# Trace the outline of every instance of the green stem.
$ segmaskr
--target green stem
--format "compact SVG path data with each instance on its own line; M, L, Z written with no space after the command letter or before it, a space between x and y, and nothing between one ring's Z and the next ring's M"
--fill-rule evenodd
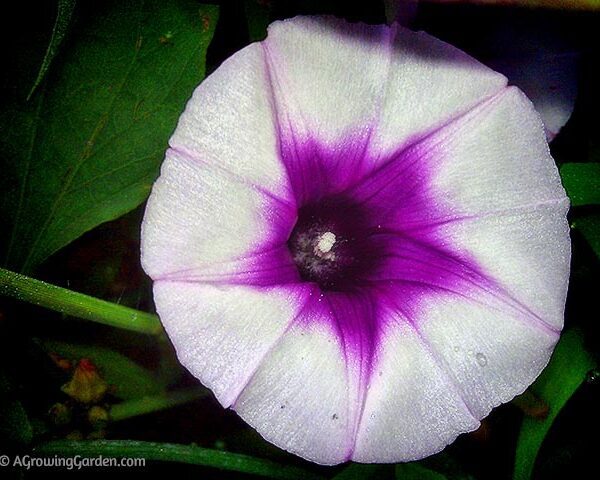
M56 455L71 457L78 455L82 457L96 457L100 455L104 457L123 458L143 458L147 460L158 461L174 462L206 466L226 470L259 475L270 478L286 480L316 480L324 478L298 467L279 464L271 461L240 454L185 445L141 441L121 440L78 441L54 440L40 445L34 449L34 454L51 456Z
M208 392L206 389L199 387L192 387L192 388L169 392L153 396L147 396L130 400L113 405L110 410L110 417L112 421L121 421L133 417L175 407L206 396Z
M157 316L66 289L4 269L0 267L0 295L13 297L19 300L35 304L62 313L114 327L152 335L158 335L163 331Z

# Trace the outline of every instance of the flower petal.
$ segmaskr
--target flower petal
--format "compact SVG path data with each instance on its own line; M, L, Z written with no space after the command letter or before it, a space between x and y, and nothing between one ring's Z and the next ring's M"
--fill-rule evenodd
M525 390L535 379L548 362L560 332L550 328L531 313L492 295L481 294L475 301L451 294L440 294L435 297L425 297L411 315L415 320L421 332L460 391L462 397L476 418L483 418L495 407L510 400Z
M350 24L332 17L297 17L289 20L273 23L269 28L269 35L263 44L268 63L280 142L281 157L289 176L298 205L317 198L323 193L342 189L366 172L369 166L364 154L371 131L375 125L383 95L389 62L389 47L394 31L383 25Z
M566 198L558 171L549 151L540 117L534 109L532 104L521 91L514 87L510 87L451 124L450 124L424 141L430 150L430 160L439 166L432 181L432 187L446 209L458 215L468 215L489 214L512 208L535 208L538 204L548 202L562 203Z
M199 270L248 257L260 257L259 253L285 244L295 220L295 210L287 204L257 187L243 183L235 176L198 158L170 149L163 164L160 177L154 186L148 202L142 227L142 263L146 272L154 279L166 276L174 278L178 272L183 272L181 276L188 278ZM248 265L241 264L231 266L230 272L243 271ZM228 273L225 267L220 273Z
M288 171L292 188L299 203L318 197L319 190L338 191L349 186L394 152L462 114L505 87L506 79L455 48L424 33L416 33L397 25L390 27L379 25L351 24L329 17L297 17L293 19L272 24L264 46L269 67L283 163Z
M357 415L360 408L356 395L355 375L349 372L343 345L335 329L325 304L313 296L297 319L279 341L270 351L236 402L233 408L267 440L286 450L321 464L336 464L348 459L352 447Z
M338 144L354 128L361 130L364 138L377 116L387 75L393 30L383 25L350 24L332 17L296 17L292 19L271 23L264 45L269 63L273 92L281 133L286 140L293 136L299 141L309 137L318 138L328 146Z
M459 249L460 254L475 260L483 272L516 299L553 327L560 329L562 325L568 280L570 257L569 229L566 217L569 203L553 160L549 153L541 121L526 97L516 87L508 90L426 141L437 145L434 150L439 164L431 183L431 189L442 204L442 210L453 212L436 227L439 238Z
M481 269L511 297L529 309L546 324L559 331L562 329L567 291L571 252L569 238L569 229L566 217L569 203L566 202L559 206L551 205L542 205L534 210L514 213L508 212L484 218L446 224L440 231L446 238L476 259Z
M302 287L261 289L246 286L218 287L203 284L167 281L159 281L154 283L154 296L159 316L176 350L180 362L206 386L212 390L221 404L226 407L233 403L269 350L279 339L305 303L308 289Z
M427 161L435 164L429 188L439 203L437 210L451 212L434 226L436 236L457 249L461 257L470 258L490 283L465 295L441 291L435 296L423 296L410 314L462 392L463 397L476 418L482 418L494 407L522 392L536 377L548 361L562 326L569 268L570 246L566 216L568 204L556 167L549 153L540 119L529 101L515 88L509 88L423 141L421 146L430 152Z
M424 32L415 32L399 27L394 41L385 96L380 114L380 121L371 141L371 151L380 154L388 154L421 138L428 133L432 132L471 109L479 103L502 90L508 82L504 76L490 69L458 49Z
M408 320L396 314L396 318L386 327L373 370L352 459L361 462L392 462L416 460L437 452L454 440L459 433L473 430L479 426L479 420L474 418L465 404L460 392L437 362L435 355Z
M273 107L264 53L260 44L252 44L228 59L197 88L187 106L170 141L171 146L179 150L186 150L211 165L222 168L285 199L292 200L288 190L286 173L279 159L276 130L272 111Z

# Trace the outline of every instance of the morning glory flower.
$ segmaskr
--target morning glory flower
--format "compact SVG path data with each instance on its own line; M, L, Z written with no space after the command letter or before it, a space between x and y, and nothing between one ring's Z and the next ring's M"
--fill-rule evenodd
M265 42L251 44L228 59L197 88L180 119L147 206L142 233L142 263L153 281L156 309L183 365L213 392L222 405L233 409L268 441L316 463L411 461L438 452L463 432L474 430L491 409L524 391L546 365L561 332L570 258L566 197L544 135L544 128L530 101L504 77L455 48L422 32L416 33L399 26L372 26L319 17L300 17L272 24Z

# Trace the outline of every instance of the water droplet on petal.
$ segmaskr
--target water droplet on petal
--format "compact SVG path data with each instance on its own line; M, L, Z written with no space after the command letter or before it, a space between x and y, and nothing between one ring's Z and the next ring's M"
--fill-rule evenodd
M485 367L487 365L488 361L486 356L482 353L477 353L475 356L477 362L481 367Z
M458 353L460 351L460 347L458 346L454 346L453 350Z

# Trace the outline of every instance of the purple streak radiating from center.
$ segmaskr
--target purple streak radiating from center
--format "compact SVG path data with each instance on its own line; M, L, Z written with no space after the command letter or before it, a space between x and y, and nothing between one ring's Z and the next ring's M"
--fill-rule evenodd
M473 261L444 241L439 231L440 220L453 216L437 200L430 183L443 155L440 144L430 145L425 139L391 154L386 158L367 158L369 136L349 135L338 145L328 146L313 138L302 141L282 135L280 139L281 161L285 166L297 210L285 239L286 247L258 256L254 266L238 279L260 287L276 284L309 284L313 292L304 308L305 314L295 322L326 322L336 335L348 361L361 366L362 382L368 382L387 321L400 316L417 329L414 313L423 297L441 293L468 296L473 289L487 289L490 282ZM323 251L317 248L324 234L333 234L336 240Z

